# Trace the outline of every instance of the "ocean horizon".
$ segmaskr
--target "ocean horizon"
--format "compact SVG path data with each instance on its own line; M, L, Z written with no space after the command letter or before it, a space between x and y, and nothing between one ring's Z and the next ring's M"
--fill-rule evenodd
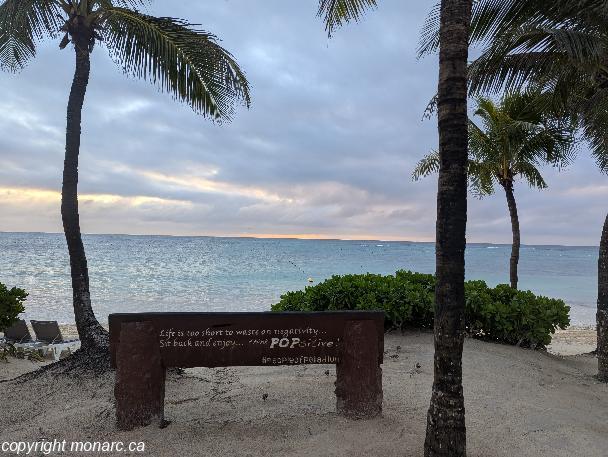
M89 233L82 233L82 237L89 236L114 236L137 237L189 238L208 238L231 239L249 239L272 240L291 240L314 241L352 241L417 243L422 244L434 244L434 241L425 241L405 239L359 238L320 237L289 235L264 236L252 235L189 235L167 234L116 233L99 233L91 232ZM599 248L599 244L594 245L562 244L528 244L522 243L521 246L540 247ZM64 236L64 232L11 231L4 231L0 230L0 235L5 234L10 235L14 234L43 235L57 235ZM475 242L468 242L466 246L478 245L501 246L511 246L511 243Z
M286 291L302 289L310 284L309 277L316 284L335 274L364 273L391 274L400 269L433 273L435 268L434 242L283 238L150 235L87 234L83 236L88 260L93 308L100 322L107 322L108 314L115 312L174 311L267 311ZM67 247L62 233L24 232L0 232L0 283L25 289L29 294L24 315L26 319L56 320L65 324L73 323L72 298ZM571 320L573 325L594 325L597 296L597 246L522 245L519 269L520 289L551 297L564 299L571 308ZM466 253L467 279L482 279L491 286L508 282L510 244L468 243Z

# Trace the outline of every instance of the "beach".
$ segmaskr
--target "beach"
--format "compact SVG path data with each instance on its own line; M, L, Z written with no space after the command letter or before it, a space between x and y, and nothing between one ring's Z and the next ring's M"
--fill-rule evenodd
M595 351L597 343L597 335L595 326L572 326L564 330L558 329L552 337L551 344L547 347L547 351L555 355L570 356L589 353Z
M351 421L336 415L334 390L335 366L313 365L290 367L268 367L196 368L167 376L165 410L171 423L165 430L150 426L127 432L116 431L114 420L113 371L96 378L85 374L74 377L46 376L24 383L13 381L0 382L0 395L3 399L3 413L0 422L4 440L12 441L42 439L145 442L146 454L160 457L178 455L209 456L417 456L421 455L433 374L433 337L431 332L394 332L386 335L383 374L384 401L382 418L365 421ZM608 407L608 386L595 381L598 360L591 354L559 355L550 352L584 351L593 345L593 332L589 329L571 329L558 332L548 351L536 351L470 339L465 340L463 363L465 404L467 409L468 455L476 457L529 456L539 457L604 456L608 443L608 424L605 411ZM31 362L11 360L9 364L0 364L1 377L7 380L7 367L13 366L28 370L34 367Z
M176 2L49 0L0 0L0 273L0 456L370 457L608 457L608 130L608 0L381 2L366 0Z

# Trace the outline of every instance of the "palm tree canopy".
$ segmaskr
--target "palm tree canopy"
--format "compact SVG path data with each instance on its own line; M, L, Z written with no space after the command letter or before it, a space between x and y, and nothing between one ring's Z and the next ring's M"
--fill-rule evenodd
M551 104L563 115L577 118L584 137L590 145L599 167L603 172L608 173L608 3L604 0L478 0L475 5L471 33L471 42L482 47L482 55L471 64L469 72L471 93L495 93L502 90L515 91L530 87L555 94ZM421 55L437 50L439 23L434 9L428 17L422 32L419 50Z
M366 10L376 8L377 4L376 0L319 0L318 16L323 18L326 31L330 37L335 29L348 22L360 20Z
M547 95L533 92L520 93L516 92L505 95L498 106L490 98L478 97L475 114L482 120L481 128L473 120L469 120L469 183L473 192L480 197L494 193L495 184L506 185L519 177L533 187L542 189L548 187L538 168L544 163L559 167L567 165L572 159L574 154L574 136L575 126L562 120L556 120L547 109ZM418 163L413 173L414 180L438 171L439 166L438 152L432 152Z
M59 47L64 48L74 37L75 33L88 33L90 51L96 42L104 43L114 61L129 75L150 81L179 100L190 105L195 112L219 120L230 120L234 112L234 101L241 101L248 107L250 103L249 87L246 77L231 54L220 45L216 37L183 20L169 17L155 17L142 13L137 9L147 4L146 0L5 0L0 6L0 68L14 72L24 67L36 55L36 47L43 39L63 37Z

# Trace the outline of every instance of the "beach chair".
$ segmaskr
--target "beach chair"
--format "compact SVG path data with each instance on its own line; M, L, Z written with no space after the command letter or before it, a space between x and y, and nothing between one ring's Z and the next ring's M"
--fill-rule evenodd
M7 343L18 349L27 349L34 350L42 348L42 343L33 340L25 320L18 320L14 325L4 330L4 338L2 344Z
M44 344L44 349L52 354L54 359L58 360L63 350L67 349L70 353L77 349L80 345L80 340L76 339L67 340L63 338L57 321L39 321L31 320L32 327L38 341Z
M28 327L25 320L19 320L10 327L4 330L4 337L7 342L13 344L32 343L33 341Z

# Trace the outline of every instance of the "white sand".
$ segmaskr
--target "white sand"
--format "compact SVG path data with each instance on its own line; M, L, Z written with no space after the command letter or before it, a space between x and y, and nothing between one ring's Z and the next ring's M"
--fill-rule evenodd
M596 350L597 342L597 335L595 326L588 326L584 327L570 327L565 330L557 330L553 336L551 345L548 346L547 350L552 353L558 355L566 356L589 353Z
M368 421L350 421L336 415L334 390L335 366L264 367L209 369L188 369L185 376L172 376L167 380L166 415L172 422L165 430L152 426L128 432L118 432L114 427L113 372L98 378L87 377L80 379L43 377L26 383L0 382L1 399L0 432L2 440L33 440L40 439L117 441L145 441L146 455L155 456L422 456L426 416L432 380L432 334L427 333L388 334L383 370L384 396L384 417ZM595 381L596 359L589 355L568 357L466 339L464 356L464 384L467 413L469 457L511 456L584 457L605 456L608 448L608 386ZM6 366L0 363L0 378L7 378Z
M16 359L11 357L6 362L0 359L0 381L12 379L22 374L33 371L50 362L47 361L43 362Z

